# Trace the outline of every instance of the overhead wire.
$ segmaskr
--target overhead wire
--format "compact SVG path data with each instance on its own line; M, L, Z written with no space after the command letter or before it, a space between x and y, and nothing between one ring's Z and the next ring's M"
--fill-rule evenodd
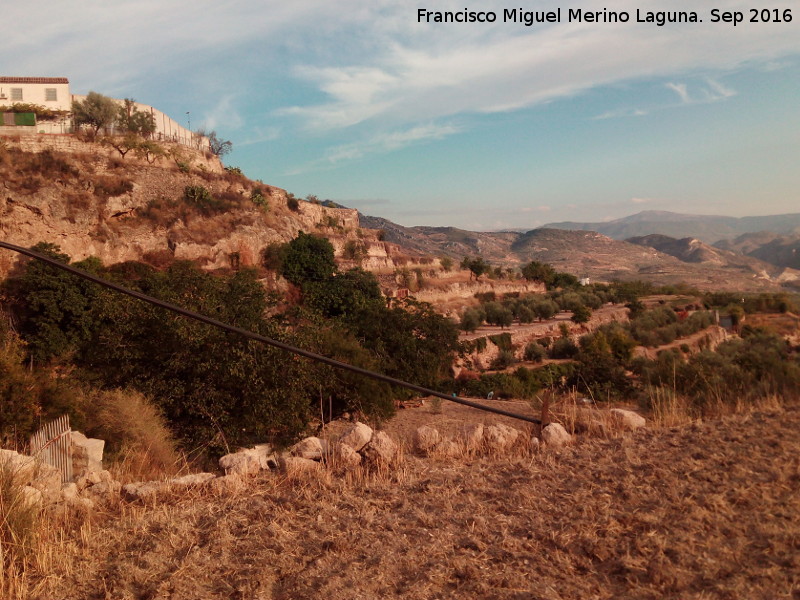
M450 395L376 372L348 364L247 330L158 299L140 292L127 288L32 250L1 241L0 248L7 249L40 261L84 279L120 293L184 316L280 349L319 362L422 394L435 397L480 410L535 424L542 424L539 419L471 401L455 395Z

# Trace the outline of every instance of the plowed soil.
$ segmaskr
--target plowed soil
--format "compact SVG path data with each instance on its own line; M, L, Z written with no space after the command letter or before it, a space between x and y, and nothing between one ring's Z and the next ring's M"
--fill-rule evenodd
M800 599L800 410L794 406L779 410L753 413L671 429L647 430L610 439L583 439L570 449L531 454L522 447L505 456L467 456L456 459L416 457L409 452L398 466L370 474L290 478L267 474L228 494L196 491L180 497L169 497L152 506L121 504L102 511L62 546L62 565L40 582L40 598L90 598L183 599L214 598L292 599L461 598L512 599Z

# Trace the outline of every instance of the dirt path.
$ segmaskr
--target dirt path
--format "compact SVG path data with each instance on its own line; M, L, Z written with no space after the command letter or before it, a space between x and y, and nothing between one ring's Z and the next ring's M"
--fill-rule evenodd
M104 598L191 599L204 598L299 599L458 598L517 599L800 599L800 409L793 407L781 412L763 413L609 440L587 440L559 454L450 461L410 457L394 472L366 479L323 478L310 481L290 481L267 475L233 496L188 495L148 509L123 504L64 544L61 569L48 575L41 598Z

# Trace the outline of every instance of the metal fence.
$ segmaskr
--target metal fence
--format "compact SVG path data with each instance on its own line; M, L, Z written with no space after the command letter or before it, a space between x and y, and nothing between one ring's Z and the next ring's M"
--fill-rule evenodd
M72 481L71 433L68 415L65 415L45 425L30 437L30 454L45 463L58 469L61 473L62 483L66 483Z

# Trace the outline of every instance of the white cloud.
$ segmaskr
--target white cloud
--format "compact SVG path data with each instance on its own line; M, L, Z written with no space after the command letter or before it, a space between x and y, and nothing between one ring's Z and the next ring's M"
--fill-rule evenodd
M652 199L646 198L632 197L634 198L631 198L630 202L634 204L642 204L649 203L653 201Z
M710 89L707 93L707 97L710 101L714 101L731 97L737 95L736 91L723 85L718 81L709 78L707 82Z
M286 173L288 175L298 175L313 170L335 166L339 164L360 159L368 155L381 154L404 148L408 146L429 141L442 139L459 132L461 128L453 124L446 124L440 125L431 123L404 129L377 133L363 140L351 143L334 146L325 150L324 157Z
M687 86L686 84L666 83L665 86L675 92L679 96L681 103L688 104L692 102L688 92Z
M370 121L399 124L432 120L467 113L487 113L507 111L539 104L561 97L574 95L595 87L639 78L668 77L687 73L721 72L800 51L800 39L785 28L779 30L750 27L734 32L707 22L709 8L742 7L738 0L700 1L695 8L706 23L691 26L683 24L662 27L640 24L562 24L527 28L509 23L489 25L418 24L406 6L392 22L392 34L377 50L343 65L302 69L298 73L327 97L323 102L292 106L284 113L300 116L309 127L322 130L342 128ZM668 83L684 104L730 97L731 91L712 78L694 99L685 83ZM635 3L625 0L613 8L631 11L663 8L650 0ZM600 115L604 118L641 115L641 110L625 113ZM487 2L482 8L502 11L502 2ZM378 18L374 32L377 37L385 32ZM536 9L554 8L551 1ZM441 8L458 8L452 2ZM405 19L405 28L397 24Z
M592 120L602 120L620 118L646 116L650 112L647 110L637 108L635 109L618 109L605 112L592 118Z
M244 120L239 113L233 106L234 95L224 95L212 109L204 114L200 125L208 131L216 129L223 124L229 128L238 129L243 125Z
M365 141L333 147L326 152L326 160L330 163L360 158L367 154L387 152L400 149L413 144L430 140L437 140L456 133L461 130L456 126L451 124L445 125L426 124L403 130L398 130L379 134Z

